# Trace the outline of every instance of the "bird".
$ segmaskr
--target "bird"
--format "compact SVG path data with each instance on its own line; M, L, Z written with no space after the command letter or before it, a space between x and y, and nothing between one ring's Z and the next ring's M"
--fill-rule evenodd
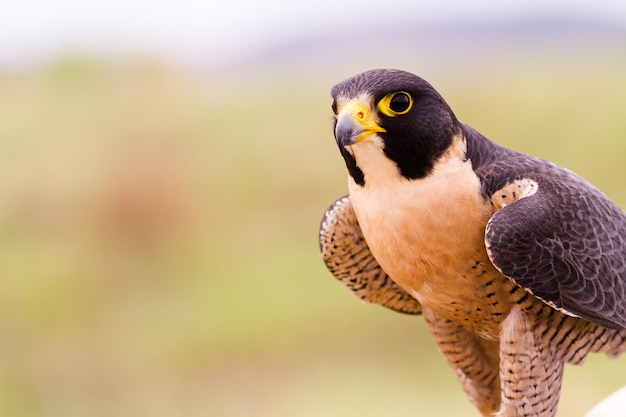
M395 69L374 69L352 76L331 88L334 138L347 168L348 194L331 203L322 218L318 237L322 258L329 271L361 300L403 313L423 316L430 334L474 407L482 416L521 417L556 415L565 363L581 364L590 352L602 352L614 358L626 350L626 213L595 187L571 171L554 163L501 146L459 120L442 96L427 81L412 73Z

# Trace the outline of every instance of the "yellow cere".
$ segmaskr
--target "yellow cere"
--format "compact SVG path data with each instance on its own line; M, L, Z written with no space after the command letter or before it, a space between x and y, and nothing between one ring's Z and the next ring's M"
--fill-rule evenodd
M358 143L364 140L372 134L378 132L385 132L386 130L379 125L376 119L375 115L373 115L368 107L358 100L352 100L345 105L341 111L341 113L347 113L351 115L355 122L362 126L363 130L357 137L354 143Z

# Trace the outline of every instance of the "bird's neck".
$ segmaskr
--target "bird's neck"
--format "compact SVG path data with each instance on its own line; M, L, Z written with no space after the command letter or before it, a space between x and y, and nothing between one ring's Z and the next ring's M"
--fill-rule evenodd
M395 163L385 156L383 152L372 143L362 143L366 146L355 146L353 151L357 162L365 174L365 184L359 185L350 177L349 188L351 199L360 222L371 225L376 223L390 221L397 227L407 219L411 222L416 218L421 218L423 224L429 223L442 225L441 219L447 216L459 215L463 217L469 216L464 210L463 204L471 204L475 207L485 205L487 201L482 201L480 180L473 171L471 161L465 158L466 145L464 138L460 135L453 140L451 145L435 163L431 172L425 177L417 179L408 179L402 176ZM478 217L483 221L484 214L480 213ZM366 224L361 227L368 228Z
M454 136L450 146L434 163L431 171L426 177L415 179L409 179L403 176L397 164L382 151L380 142L374 141L363 142L352 146L350 153L364 177L364 184L358 184L354 181L356 187L361 187L367 190L385 189L392 190L397 186L407 183L429 183L433 184L445 180L448 175L461 169L466 162L466 141L462 134Z

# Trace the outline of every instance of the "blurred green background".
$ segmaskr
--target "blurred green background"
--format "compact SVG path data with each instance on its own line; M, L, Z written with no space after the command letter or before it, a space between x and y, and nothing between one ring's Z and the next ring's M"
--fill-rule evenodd
M501 44L488 58L449 55L441 61L399 53L386 60L371 58L317 61L313 68L299 59L262 59L239 66L199 70L150 59L133 58L109 60L70 55L23 69L0 72L0 252L2 273L0 299L0 415L57 417L188 416L234 417L385 416L477 416L426 332L422 319L359 303L325 270L318 253L317 228L326 205L346 192L346 173L332 136L329 89L335 82L373 66L401 66L426 78L443 94L459 118L505 146L552 160L579 173L605 192L622 207L626 207L626 55L622 44L600 51L588 47L586 54L564 52L555 44L538 54L533 46L512 50ZM560 406L560 416L582 416L592 405L625 383L626 362L594 355L581 367L567 367Z

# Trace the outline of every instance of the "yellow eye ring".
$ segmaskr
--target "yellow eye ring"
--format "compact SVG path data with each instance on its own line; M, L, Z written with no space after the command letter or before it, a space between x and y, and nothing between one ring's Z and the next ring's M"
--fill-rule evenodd
M411 95L404 91L396 91L388 94L379 101L377 105L378 111L387 116L392 117L408 113L412 107L413 103L413 99Z

